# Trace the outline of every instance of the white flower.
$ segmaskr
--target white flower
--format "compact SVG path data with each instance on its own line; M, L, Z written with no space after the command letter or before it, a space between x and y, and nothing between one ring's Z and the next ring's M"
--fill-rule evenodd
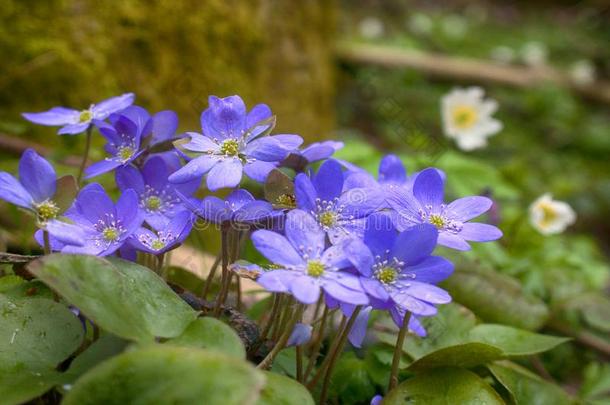
M379 19L375 17L366 17L360 22L359 27L360 34L365 38L370 39L376 39L381 37L384 33L384 26L383 22Z
M548 56L548 49L544 43L533 41L531 41L526 43L522 46L521 53L522 58L526 65L533 67L538 67L546 65L547 60Z
M478 87L471 87L466 89L455 89L443 97L441 101L441 111L444 131L447 137L455 139L459 148L467 151L483 147L487 145L487 138L493 135L502 129L502 123L490 116L497 110L498 105L496 101L489 99L483 100L484 93L482 89Z
M595 67L591 61L587 60L581 60L574 63L570 69L570 76L574 82L578 85L589 85L593 83L596 79L596 74Z
M533 202L529 209L530 213L530 221L533 227L543 234L546 235L554 234L563 232L568 226L574 223L576 219L576 215L573 209L566 203L561 201L553 200L551 194L546 193Z

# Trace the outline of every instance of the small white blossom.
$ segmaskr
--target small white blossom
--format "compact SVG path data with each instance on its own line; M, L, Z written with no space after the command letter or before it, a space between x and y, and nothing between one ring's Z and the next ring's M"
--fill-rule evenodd
M359 27L360 34L365 38L370 39L375 39L379 38L383 36L385 30L383 22L379 19L375 17L366 17L360 22Z
M543 234L546 235L554 234L563 232L568 226L574 223L576 219L576 215L573 209L566 203L561 201L553 200L551 194L546 193L533 202L529 209L530 213L530 221L533 227Z
M484 95L483 89L476 87L472 87L465 89L455 89L443 97L441 101L441 113L445 135L450 138L455 139L457 144L460 149L468 151L483 147L487 145L487 138L499 132L502 128L502 123L490 116L497 110L498 105L496 101L489 99L483 99Z
M589 85L596 81L596 76L595 67L591 61L587 60L581 60L576 62L571 66L569 74L572 79L576 84L581 85Z
M538 67L546 65L548 56L548 50L545 44L535 41L531 41L524 44L521 50L521 55L523 60L526 65L534 67Z
M414 33L420 35L424 34L428 34L432 31L434 24L432 20L428 15L421 13L417 13L412 15L411 15L407 23L408 28Z

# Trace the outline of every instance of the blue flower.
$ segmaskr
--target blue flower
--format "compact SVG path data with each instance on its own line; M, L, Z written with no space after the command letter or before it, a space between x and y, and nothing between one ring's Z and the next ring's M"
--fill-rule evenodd
M286 347L298 346L306 344L310 341L312 333L313 326L301 323L297 323L294 327L292 332L286 344Z
M391 188L402 187L411 189L415 176L407 176L407 171L399 157L392 154L388 154L382 158L379 165L377 181L371 174L362 169L350 172L347 176L345 181L348 187L381 187L384 194Z
M149 120L143 119L142 113L137 115L131 114L120 114L109 117L110 124L100 121L95 122L100 132L108 141L105 146L105 150L110 156L101 161L93 164L86 168L84 177L88 179L110 171L122 166L127 166L133 161L143 152L140 148L141 141L143 133L147 130Z
M97 104L93 104L87 109L79 111L78 110L62 107L55 107L45 112L35 113L23 113L22 116L26 119L37 124L49 126L62 126L58 132L59 135L68 134L72 135L81 133L87 130L94 120L104 120L113 113L119 112L132 104L135 97L133 93L127 93L120 96L107 99Z
M152 156L146 160L141 170L131 165L120 167L115 172L117 185L122 192L132 188L138 194L140 207L143 213L145 221L152 226L158 228L162 227L179 212L187 209L181 197L190 198L199 186L199 180L177 185L168 183L168 178L172 171L173 162L170 156Z
M61 204L56 195L58 188L58 180L54 169L50 163L39 155L32 149L27 149L23 154L19 163L19 180L7 172L0 172L0 198L11 203L28 210L36 214L39 222L43 223L56 217L62 209Z
M199 206L195 206L191 205L191 209L199 216L209 222L220 225L225 223L244 224L253 223L267 219L281 214L281 212L274 210L272 205L268 202L260 200L256 200L249 192L243 189L236 189L227 196L225 200L212 196L205 197Z
M337 150L343 148L344 144L343 142L329 140L327 141L313 143L302 149L291 152L285 160L280 164L283 166L292 168L299 172L303 171L309 164L330 158Z
M297 135L285 135L265 136L273 129L274 119L268 106L260 103L247 114L245 104L239 96L220 98L210 95L209 102L210 106L201 115L202 134L189 132L190 141L186 142L179 141L176 145L179 149L193 159L170 177L170 182L181 183L199 178L207 173L207 185L210 190L235 187L240 183L243 172L256 181L263 182L271 170L292 151L302 143L302 138Z
M173 219L161 227L153 227L153 229L149 229L142 227L135 231L133 235L129 240L129 245L137 250L156 255L162 254L177 247L186 239L192 228L192 214L188 211L181 211L175 215Z
M347 241L344 247L345 255L361 274L360 281L364 290L369 295L373 308L389 310L398 325L402 325L402 320L396 316L407 311L416 316L430 316L437 313L435 304L444 304L450 302L451 298L447 292L434 285L448 277L453 271L453 264L442 257L430 256L437 243L438 232L434 226L427 224L421 224L401 233L397 233L389 216L379 213L368 217L364 238ZM413 329L417 330L419 323L413 316Z
M344 191L344 175L340 164L333 160L328 160L322 164L316 174L310 177L303 173L296 176L295 181L295 192L297 207L311 213L324 231L328 233L331 243L336 244L348 237L360 237L364 229L366 217L380 207L383 202L383 196L373 189L365 188L354 188Z
M488 224L467 222L489 210L493 203L491 199L480 196L473 196L461 198L449 204L444 204L444 181L436 169L430 168L421 172L415 180L412 193L403 189L393 189L388 200L391 207L396 211L395 222L399 230L408 229L418 224L428 223L434 225L439 231L438 244L459 250L470 250L469 241L485 242L499 239L503 233L496 227Z
M337 300L356 305L363 305L368 304L368 299L361 286L357 276L340 270L350 265L345 259L342 250L338 245L325 249L325 233L309 213L297 209L289 212L286 216L286 236L267 230L257 230L252 235L252 242L259 252L274 264L274 270L263 271L257 282L269 291L275 292L290 293L300 302L306 304L311 304L317 301L322 290L327 294Z
M83 188L79 193L72 207L66 212L65 217L69 222L57 220L52 220L47 223L47 229L51 237L58 246L62 246L61 251L65 253L73 253L103 256L112 254L126 242L142 224L143 220L139 207L138 196L134 190L127 190L123 192L115 205L100 184L92 183Z

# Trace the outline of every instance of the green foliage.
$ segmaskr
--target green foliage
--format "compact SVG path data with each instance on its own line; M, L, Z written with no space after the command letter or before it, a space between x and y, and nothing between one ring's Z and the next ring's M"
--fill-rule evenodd
M245 359L246 355L245 349L241 340L235 331L223 322L214 318L205 317L197 319L187 326L180 336L168 340L167 343L173 345L199 348L218 351L228 356Z
M190 322L198 315L152 271L140 265L114 258L105 259L91 256L68 255L54 254L35 261L28 266L29 270L59 293L69 302L77 307L88 317L105 330L123 338L144 342L151 342L157 337L171 338L180 335Z
M452 405L456 404L473 405L477 404L496 405L503 405L504 402L494 389L475 373L462 369L442 368L420 374L399 385L384 398L384 404L395 405L409 403L419 403L441 405Z
M63 401L64 405L108 404L191 404L203 401L207 404L240 405L256 398L265 381L264 376L247 363L214 351L164 345L153 345L116 356L91 370L76 382Z
M314 401L309 392L305 387L297 382L293 379L286 377L282 375L270 372L262 372L265 378L266 382L264 387L260 394L260 397L256 403L258 405L313 405Z
M372 398L375 393L375 388L367 370L367 365L365 361L356 357L354 353L349 353L341 357L337 364L331 380L331 393L330 398L336 398L340 403L349 404L353 404L361 402L366 398Z

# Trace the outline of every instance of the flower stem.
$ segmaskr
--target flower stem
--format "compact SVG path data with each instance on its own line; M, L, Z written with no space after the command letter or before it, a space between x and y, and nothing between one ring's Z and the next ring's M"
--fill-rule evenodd
M406 312L403 322L398 335L396 344L394 350L390 376L389 381L388 388L388 392L395 388L398 383L398 375L400 360L402 354L404 341L407 333L408 329L409 320L411 315L410 312Z
M49 255L51 253L50 240L49 234L47 230L43 230L43 237L44 249L44 253L45 255Z
M342 352L348 337L349 333L355 322L357 317L361 310L363 306L357 306L354 310L348 321L346 326L343 330L339 339L339 343L334 351L328 364L320 396L320 404L325 404L329 386L332 375L333 370L336 363L339 357Z
M346 325L347 321L347 317L344 315L339 326L338 331L327 354L322 363L312 378L307 385L307 388L311 390L317 383L322 376L327 367L331 357L330 355L335 351L339 343L342 332Z
M82 161L80 166L78 175L77 179L77 183L79 187L81 186L81 182L84 171L88 159L91 143L92 127L91 125L87 128L86 135L86 141L85 148Z
M214 311L214 316L218 318L222 304L222 299L224 292L225 286L229 277L228 270L228 260L229 262L228 254L229 256L228 239L229 229L225 227L221 231L221 248L222 266L221 289L216 297L216 301Z
M327 306L325 306L322 314L320 323L317 329L317 333L314 341L313 341L308 363L304 376L304 380L306 380L312 372L314 364L315 364L321 348L325 331L327 318L329 313L329 310Z
M288 324L283 333L276 344L266 357L257 365L257 368L265 370L269 368L272 364L274 360L277 355L285 346L289 338L296 323L300 320L304 310L304 305L298 303L294 315Z
M297 345L295 349L296 349L296 377L298 382L301 383L303 382L303 346L301 345Z
M249 352L249 354L254 354L259 349L263 342L267 339L272 326L275 324L276 318L280 305L282 299L282 295L274 292L273 297L273 302L272 302L270 315L265 323L264 327L261 332L257 341L252 347Z
M202 297L205 301L206 300L208 292L213 280L218 267L219 267L222 257L221 255L218 255L215 260L210 270L205 282L202 293Z

